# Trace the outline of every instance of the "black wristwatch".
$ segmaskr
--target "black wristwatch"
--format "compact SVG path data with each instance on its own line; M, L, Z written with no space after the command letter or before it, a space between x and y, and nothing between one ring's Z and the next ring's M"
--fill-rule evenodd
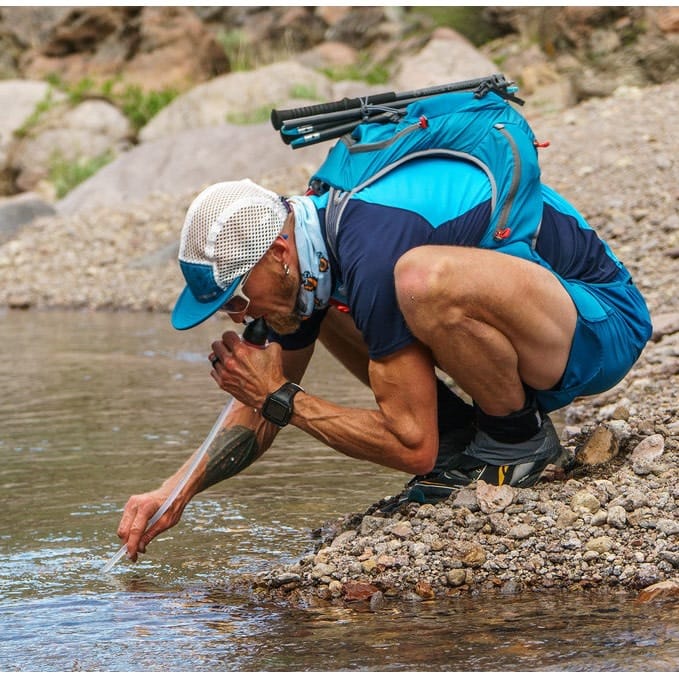
M293 414L293 401L296 394L300 391L304 391L300 386L292 382L287 382L277 390L268 395L261 411L262 416L268 421L280 427L282 427L288 424Z

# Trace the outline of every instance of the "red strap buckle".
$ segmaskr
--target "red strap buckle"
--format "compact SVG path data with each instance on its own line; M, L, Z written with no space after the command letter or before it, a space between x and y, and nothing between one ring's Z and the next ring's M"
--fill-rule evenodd
M507 227L503 228L505 229L500 229L495 232L494 237L495 240L503 240L509 237L510 233L511 233L511 229Z
M551 142L550 141L538 142L536 139L534 142L534 146L537 148L546 148L550 146Z
M419 119L419 124L420 128L424 129L428 128L429 122L428 124L428 119L425 115L421 115Z
M349 313L351 308L347 305L333 298L330 298L329 305L332 306L342 313Z

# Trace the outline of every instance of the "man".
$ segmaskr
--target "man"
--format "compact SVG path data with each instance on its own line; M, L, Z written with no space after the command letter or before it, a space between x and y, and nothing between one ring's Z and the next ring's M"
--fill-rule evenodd
M289 422L342 453L415 475L402 499L434 501L478 479L498 485L530 486L565 459L548 412L569 404L575 397L607 390L623 378L639 356L652 331L646 306L626 269L568 202L544 185L542 223L527 258L475 247L489 226L492 193L486 175L474 165L447 159L411 160L355 194L344 209L334 256L328 247L324 227L328 195L283 198L247 180L217 184L203 191L189 208L183 228L179 259L186 284L171 317L177 329L190 328L222 309L237 323L262 316L274 332L264 351L228 331L212 347L212 378L239 402L224 429L169 512L147 533L145 525L181 476L182 469L157 490L129 499L118 530L132 558L156 535L176 523L190 498L197 492L244 469L270 446L280 428ZM374 391L375 409L344 408L304 391L299 385L318 339ZM473 402L468 405L437 378L437 371L448 376Z

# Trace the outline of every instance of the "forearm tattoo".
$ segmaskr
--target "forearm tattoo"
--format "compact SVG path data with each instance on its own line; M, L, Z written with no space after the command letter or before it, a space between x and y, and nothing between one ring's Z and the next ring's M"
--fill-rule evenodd
M254 431L239 425L219 432L209 447L206 454L207 460L204 476L200 485L199 492L223 480L231 477L239 473L257 459L259 455L259 446Z

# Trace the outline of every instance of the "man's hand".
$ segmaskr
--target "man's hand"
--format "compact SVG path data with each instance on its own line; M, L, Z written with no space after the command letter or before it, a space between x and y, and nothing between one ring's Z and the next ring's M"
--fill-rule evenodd
M179 498L170 506L159 520L146 532L146 527L150 519L161 506L169 494L160 489L143 494L131 496L125 506L123 515L118 528L117 534L127 546L127 555L133 562L137 560L137 553L145 553L146 547L156 536L177 524L185 506Z
M234 331L224 332L221 341L217 341L212 344L213 353L219 360L214 362L211 375L221 389L231 394L240 402L255 409L261 408L268 394L276 390L287 381L282 369L282 351L279 344L271 343L265 348L260 348L243 341Z

